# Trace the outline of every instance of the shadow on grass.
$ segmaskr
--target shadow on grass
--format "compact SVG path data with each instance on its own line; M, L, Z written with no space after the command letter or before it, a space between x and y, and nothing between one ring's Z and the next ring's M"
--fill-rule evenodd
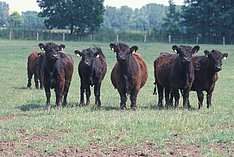
M40 110L45 108L46 107L38 104L32 103L28 103L30 104L24 104L20 106L16 107L16 108L21 110L22 111L27 111L36 110Z
M26 87L22 86L24 87L13 87L13 89L18 89L22 90L23 88L23 90L28 89L33 89L31 88Z

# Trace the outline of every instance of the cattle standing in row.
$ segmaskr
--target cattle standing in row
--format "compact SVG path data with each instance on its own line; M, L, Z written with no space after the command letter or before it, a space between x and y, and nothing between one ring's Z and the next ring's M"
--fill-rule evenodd
M203 100L204 96L203 91L206 91L207 95L207 107L208 109L211 105L211 100L213 91L215 86L215 82L218 80L218 76L217 72L221 71L222 69L222 59L229 57L227 53L221 53L220 51L216 50L212 50L211 52L206 50L205 52L204 50L205 56L194 56L192 60L193 60L193 64L195 69L195 79L192 86L191 90L195 91L197 92L198 100L198 108L201 109L203 105Z
M190 107L189 100L189 92L191 88L192 84L194 80L194 69L192 63L192 56L195 52L199 51L199 46L192 47L188 46L182 46L184 45L179 46L173 45L172 47L173 51L177 53L177 55L165 53L163 53L156 59L154 63L155 79L155 84L158 88L159 97L159 101L158 104L160 109L162 106L163 92L164 87L165 89L166 105L167 107L172 103L172 99L174 96L175 100L175 108L178 108L180 95L179 97L179 89L183 91L183 106L184 108L188 108ZM172 94L171 98L169 98L170 93L173 93Z
M27 65L27 70L28 80L27 87L31 87L31 81L33 76L34 76L34 80L36 89L40 88L39 87L39 85L41 90L43 87L43 85L41 77L41 67L44 56L44 53L40 52L33 52L28 56ZM40 85L39 84L40 82Z
M79 50L75 50L74 52L77 56L81 56L82 58L78 66L78 71L80 78L81 85L80 88L80 106L84 106L84 92L86 92L86 105L89 105L90 101L90 94L91 96L90 86L94 86L95 104L98 108L99 107L101 106L100 95L100 90L102 81L104 78L107 70L107 66L105 57L101 49L96 47L94 48L90 48L86 49L81 52Z
M54 89L55 90L56 98L56 104L58 108L62 108L61 107L66 105L67 103L67 96L69 89L73 73L74 66L74 62L71 56L61 50L66 46L62 45L59 46L53 43L49 43L43 44L44 43L39 43L39 45L40 49L45 51L45 56L42 65L42 75L46 96L47 100L46 101L46 108L49 109L51 105L50 106L50 101L51 93L50 89ZM64 95L63 104L62 102L62 98Z
M143 87L147 80L148 75L147 68L147 67L142 57L138 54L136 52L138 48L137 46L134 46L130 48L129 46L123 43L111 43L110 46L111 50L115 52L116 56L117 62L112 70L111 75L111 79L112 83L119 93L121 101L120 104L120 108L122 109L126 109L127 94L130 94L131 106L132 109L135 110L137 106L136 103L137 97L139 90Z

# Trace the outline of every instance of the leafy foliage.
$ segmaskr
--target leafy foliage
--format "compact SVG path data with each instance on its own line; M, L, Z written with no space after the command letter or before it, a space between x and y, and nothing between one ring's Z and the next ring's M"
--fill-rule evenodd
M47 17L46 21L45 19L45 24L47 28L65 28L69 26L71 33L70 31L71 34L75 31L80 34L91 32L99 28L100 25L103 21L103 15L104 11L103 0L78 0L80 1L72 0L37 0L39 6L42 10L43 11L38 14L43 17Z
M22 12L22 16L24 20L23 27L23 28L28 29L40 29L45 28L44 23L44 18L38 16L38 12L34 11L25 11L27 12Z
M21 27L24 21L23 17L17 12L14 12L10 15L9 20L9 24L10 28L17 28Z
M9 5L5 2L1 2L0 0L0 27L6 26L8 21L9 11Z

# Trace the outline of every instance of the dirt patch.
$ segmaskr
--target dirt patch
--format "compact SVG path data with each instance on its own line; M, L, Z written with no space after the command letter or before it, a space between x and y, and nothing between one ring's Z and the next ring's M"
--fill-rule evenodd
M10 115L4 116L0 116L0 122L1 124L6 123L6 122L15 120L21 117L25 117L29 115L25 114L18 114L16 115Z

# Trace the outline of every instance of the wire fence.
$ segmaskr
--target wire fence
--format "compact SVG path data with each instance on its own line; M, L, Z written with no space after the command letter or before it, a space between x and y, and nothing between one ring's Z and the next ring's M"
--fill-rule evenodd
M138 42L159 42L170 43L193 44L215 44L230 45L234 44L234 35L222 36L215 35L203 37L198 35L180 34L182 35L170 35L156 32L142 32L124 31L120 31L108 30L100 31L90 34L85 34L81 35L77 34L71 34L67 31L43 30L35 30L11 29L0 29L0 39L19 40L25 40L48 41L85 41L89 42L96 41L103 42L118 41L116 42L122 41L127 42L131 41Z

